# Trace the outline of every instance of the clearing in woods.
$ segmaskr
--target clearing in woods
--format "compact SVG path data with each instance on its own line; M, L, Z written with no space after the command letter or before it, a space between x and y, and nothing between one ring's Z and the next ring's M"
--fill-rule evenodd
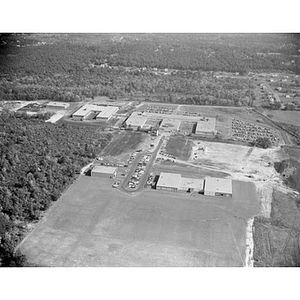
M247 220L259 212L259 205L256 196L255 187L252 183L237 181L233 181L233 198L211 197L196 194L192 196L174 192L162 192L155 190L145 190L136 196L132 196L111 188L111 181L104 179L80 176L59 200L53 204L46 214L44 220L24 239L19 248L26 256L30 262L43 266L71 267L102 266L211 266L244 266L246 255L246 232Z

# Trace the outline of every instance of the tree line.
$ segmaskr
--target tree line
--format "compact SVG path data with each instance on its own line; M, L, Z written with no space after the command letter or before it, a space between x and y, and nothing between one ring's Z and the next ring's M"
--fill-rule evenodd
M39 220L42 214L52 203L58 199L62 191L73 182L80 172L81 168L88 163L108 144L112 137L110 133L106 134L96 132L97 128L63 124L57 125L46 123L44 117L25 117L21 114L11 113L1 113L0 118L0 261L3 266L17 265L20 256L14 254L14 248L26 232L27 223Z

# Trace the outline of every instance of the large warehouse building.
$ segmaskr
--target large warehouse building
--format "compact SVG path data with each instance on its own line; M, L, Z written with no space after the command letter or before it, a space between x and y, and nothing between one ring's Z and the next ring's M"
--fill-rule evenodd
M166 173L162 172L159 177L159 179L156 186L156 189L160 190L177 191L181 181L181 174L170 173Z
M137 130L139 128L143 128L147 120L147 117L143 116L141 113L133 112L129 118L125 122L128 128L134 128L132 129Z
M204 195L211 196L223 196L232 197L232 180L230 179L226 179L210 177L205 178L205 182Z
M173 173L168 173L162 172L160 175L159 179L156 186L156 189L161 190L173 191L188 192L203 192L204 181L201 179L187 178L181 177L181 174Z
M216 118L212 118L204 117L197 121L196 132L194 133L201 135L214 135L216 131Z
M83 106L74 113L72 117L76 119L83 120L96 118L98 120L108 121L118 110L120 108L113 106L104 106L92 104L86 104Z
M95 165L91 172L91 176L94 177L109 178L113 178L115 177L117 172L117 168L115 167L105 166L99 165Z

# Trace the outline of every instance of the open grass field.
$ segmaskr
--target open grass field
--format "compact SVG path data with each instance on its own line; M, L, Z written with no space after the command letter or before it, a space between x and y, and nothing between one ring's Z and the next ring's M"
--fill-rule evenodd
M182 160L188 160L190 156L192 148L192 142L188 139L184 137L180 136L171 136L166 145L166 153L173 155L177 158L181 159Z
M221 107L193 106L181 106L179 111L188 111L201 113L201 115L208 117L217 117L217 119L222 116L228 118L235 118L254 123L256 123L258 119L263 123L263 119L262 119L251 111L244 107Z
M18 247L25 254L29 261L44 266L57 266L61 267L74 266L166 266L244 266L246 246L246 233L247 219L258 213L259 207L256 197L254 185L250 183L234 181L233 185L234 197L230 199L219 197L208 197L200 195L193 197L177 193L146 190L135 196L128 195L111 188L110 183L102 179L80 176L77 180L55 204L50 208L45 217Z
M145 139L147 138L147 134L136 132L118 132L115 137L107 147L103 150L102 155L107 156L117 156L129 150L135 150L140 143Z
M296 125L300 126L300 111L291 111L273 110L268 110L263 113L266 115L274 121L277 122L281 122Z

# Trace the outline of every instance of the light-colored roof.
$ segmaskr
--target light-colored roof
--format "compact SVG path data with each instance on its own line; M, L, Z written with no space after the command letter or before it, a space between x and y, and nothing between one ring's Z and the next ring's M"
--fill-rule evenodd
M139 126L141 127L146 123L147 119L147 117L140 115L136 113L132 113L131 115L126 121L127 126L129 125L139 127Z
M204 181L203 179L188 178L182 177L180 182L179 189L188 189L190 188L196 190L201 190L203 189Z
M61 102L49 102L45 105L48 106L62 106L66 108L70 106L70 105L69 103Z
M181 174L170 173L166 173L162 172L160 175L157 185L157 186L164 187L176 188L177 189L179 187L181 179Z
M199 132L214 132L215 130L216 124L216 120L217 119L213 118L204 117L199 120L198 120L196 129L196 133Z
M73 116L82 117L83 117L89 113L91 111L99 112L98 116L97 117L109 118L110 116L118 110L118 107L110 106L105 106L90 104L85 104L73 114Z
M108 166L96 165L92 170L92 172L102 173L109 174L114 174L115 171L117 171L117 168L115 167Z
M213 192L225 193L232 194L232 181L231 179L227 179L211 177L207 177L205 180L205 190L207 190Z
M104 107L102 106L100 107L104 110L101 110L101 111L97 116L96 118L110 118L111 116L112 115L120 108L112 106L108 106Z

